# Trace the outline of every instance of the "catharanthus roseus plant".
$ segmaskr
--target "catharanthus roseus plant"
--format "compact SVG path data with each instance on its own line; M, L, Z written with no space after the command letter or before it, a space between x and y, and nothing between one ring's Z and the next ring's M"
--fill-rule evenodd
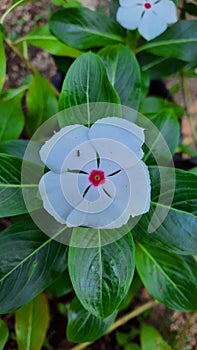
M20 6L32 1L12 1L12 5L1 15L0 39L0 213L2 230L0 234L0 303L2 342L6 343L8 336L5 314L15 312L15 335L19 349L41 349L49 326L48 343L55 326L50 321L48 298L57 305L56 297L63 297L59 306L68 340L77 343L92 342L148 309L160 303L173 310L188 312L197 310L197 279L196 275L197 235L197 184L196 170L188 171L173 168L174 154L180 149L195 159L197 138L194 121L190 108L186 76L196 76L197 50L197 25L195 4L179 4L171 0L150 1L120 0L109 1L109 6L92 11L76 1L53 0L59 7L55 9L45 25L37 25L23 36L13 37L7 28L10 14ZM191 125L192 147L180 143L182 107L173 102L171 98L167 100L152 91L153 81L159 79L163 80L175 74L180 76L184 101ZM48 52L53 55L63 82L58 82L58 89L33 66L28 54L32 45ZM5 45L9 47L22 61L27 68L29 75L22 86L5 89L6 63ZM142 323L136 334L140 334L140 340L135 337L136 345L130 344L130 338L123 346L144 346L148 341L147 333L151 333L154 347L158 340L166 349L170 348L157 331ZM132 300L143 284L152 299L148 304L136 306ZM116 322L120 309L129 314ZM28 330L22 327L28 319ZM170 92L178 90L176 85ZM53 347L57 349L60 345L56 343Z

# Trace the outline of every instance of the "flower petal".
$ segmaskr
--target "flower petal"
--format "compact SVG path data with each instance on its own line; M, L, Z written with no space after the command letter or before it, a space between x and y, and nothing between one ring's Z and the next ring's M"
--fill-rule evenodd
M140 158L144 156L141 147L143 145L145 138L144 133L144 129L129 121L125 119L116 117L109 117L105 118L99 120L93 124L89 131L88 135L89 139L94 140L99 139L103 139L105 138L109 140L113 140L126 146Z
M175 23L178 20L177 15L177 10L175 4L170 0L163 0L154 4L154 10L160 18L161 20L167 24Z
M40 155L41 159L49 168L57 173L61 171L62 165L65 159L72 150L77 146L83 142L87 141L88 130L85 126L79 125L72 125L66 127L62 129L58 132L43 145L40 151Z
M83 208L78 207L71 212L67 219L67 223L68 227L77 226L81 225L96 228L115 228L123 226L129 219L131 214L130 209L130 200L129 179L126 173L123 171L114 176L112 181L108 181L100 188L101 198L100 202L95 202L93 207L92 203L87 203L85 210L79 210ZM107 195L110 194L110 197Z
M121 26L127 29L133 30L137 28L139 24L142 12L143 12L143 7L139 5L140 6L121 7L119 7L116 16L117 22L120 23Z
M126 7L130 7L136 5L145 3L144 2L144 0L119 0L120 6Z
M161 17L152 10L150 10L145 12L143 17L141 21L139 23L138 29L141 35L147 40L151 40L156 37L160 35L162 33L167 29L167 24L161 18Z
M132 197L131 198L131 216L137 216L147 212L149 210L150 206L150 198L151 188L150 177L148 169L144 162L140 161L138 164L131 168L126 170L130 180Z
M39 190L43 203L44 209L51 215L55 218L55 220L62 224L66 224L66 219L70 212L72 211L73 207L66 201L62 191L59 174L54 173L50 171L44 175L43 176L40 181L39 186Z

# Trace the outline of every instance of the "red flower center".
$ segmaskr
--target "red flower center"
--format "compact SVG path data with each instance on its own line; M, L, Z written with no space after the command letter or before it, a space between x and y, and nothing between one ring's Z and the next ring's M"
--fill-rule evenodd
M153 6L148 2L147 1L144 5L144 7L147 9L149 9Z
M99 170L92 170L89 177L89 181L95 186L99 186L101 184L105 183L105 173L103 171Z

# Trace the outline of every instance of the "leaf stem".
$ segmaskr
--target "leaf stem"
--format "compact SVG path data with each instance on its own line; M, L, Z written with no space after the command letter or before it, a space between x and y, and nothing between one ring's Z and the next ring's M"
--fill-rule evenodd
M23 0L19 0L19 1L15 3L7 9L5 13L3 15L0 20L0 22L2 25L4 21L7 16L12 11L17 7L25 1Z
M197 131L195 126L194 117L193 113L191 111L190 100L190 96L188 87L187 83L183 70L182 70L180 75L181 79L181 83L183 95L185 112L186 112L190 125L193 138L196 147L197 149Z
M130 320L138 316L144 312L158 305L158 302L156 301L152 301L145 303L146 304L140 306L131 312L118 319L109 329L106 333L107 334L109 334L119 327L125 324ZM95 342L87 342L77 345L70 349L71 350L81 350L87 348L87 346L88 346L94 343Z
M22 61L30 71L34 74L39 73L38 71L32 64L28 59L28 58L23 55L23 54L14 44L9 38L6 38L5 41L6 43L9 47ZM57 98L59 98L59 91L49 82L51 86L51 88ZM26 55L27 57L27 53L26 51Z

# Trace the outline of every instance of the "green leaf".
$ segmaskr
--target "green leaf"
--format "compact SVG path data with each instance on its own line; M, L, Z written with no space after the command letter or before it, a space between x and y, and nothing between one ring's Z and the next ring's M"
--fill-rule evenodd
M184 114L184 109L179 105L173 102L169 101L168 100L156 97L148 97L143 99L141 104L140 107L140 112L148 117L150 116L148 115L155 115L156 113L160 113L165 109L172 109L175 113L177 117L182 117Z
M18 350L25 350L29 349L34 350L39 350L41 349L45 339L47 330L49 325L50 318L48 301L44 294L41 294L24 306L15 312L15 320L16 338L18 345Z
M57 113L58 109L58 104L57 99L52 88L51 84L43 77L39 74L37 72L34 76L33 80L29 87L26 98L27 106L27 112L26 129L30 138L40 125L52 116Z
M64 44L60 41L53 35L51 33L49 30L48 25L43 25L42 27L36 28L31 31L25 36L16 41L16 44L21 45L21 43L25 41L27 43L40 48L47 51L52 54L58 56L66 56L75 58L79 56L81 53L80 51L68 46Z
M188 20L182 21L176 23L167 29L167 31L149 43L142 46L138 49L138 53L145 50L159 56L169 57L173 57L179 59L183 61L191 62L196 62L197 58L197 20Z
M108 329L112 325L117 315L117 311L108 317L102 320L96 317L87 311L81 304L79 300L75 298L70 305L68 311L68 315L67 336L68 340L73 342L80 343L88 341L94 341L104 335Z
M155 328L151 326L146 324L142 324L141 329L141 334L140 334L142 350L172 350L172 348L165 342L160 334Z
M55 36L61 41L70 46L74 47L78 49L88 49L94 47L100 47L108 45L115 44L119 42L123 42L123 38L126 32L118 24L108 17L103 13L91 10L87 8L81 7L77 7L75 8L70 8L64 9L59 10L52 15L50 22L50 29Z
M145 286L151 295L160 302L172 309L185 312L197 310L197 301L196 297L197 291L197 279L192 270L183 257L171 253L171 254L161 249L153 247L147 244L143 244L139 242L136 242L136 264L137 270ZM197 262L196 267L197 269Z
M60 297L70 293L72 291L73 291L72 283L71 283L68 271L68 269L66 269L58 278L47 290L47 292L51 293L54 297Z
M133 240L131 234L128 234L116 242L95 248L78 248L70 246L69 251L68 263L69 267L69 272L72 283L77 296L84 307L91 313L97 317L105 318L112 314L117 309L127 294L129 288L133 277L135 267L134 256L135 256ZM100 237L100 232L97 233Z
M154 167L149 167L151 178L152 187L151 202L151 208L149 212L143 216L133 230L135 236L140 242L144 242L156 247L164 249L170 252L187 255L193 254L191 255L197 254L197 198L196 175L190 173L185 171L176 169L176 177L174 180L174 169L170 168ZM157 218L162 221L153 232L149 232L148 227L156 206L161 210L157 214ZM162 173L162 181L167 184L163 191L160 195L160 177ZM162 216L163 210L167 210L167 216L163 221ZM171 204L167 201L171 196L173 200ZM174 187L176 183L175 194L174 191Z
M168 57L157 56L150 53L146 51L139 52L138 59L141 67L143 71L147 71L149 73L151 80L161 80L161 79L169 76L176 73L177 72L187 64L186 62L179 59Z
M133 279L130 287L128 293L125 298L121 304L119 308L120 311L127 309L130 305L135 296L137 295L140 289L141 285L142 284L140 279L136 271L135 271Z
M38 183L33 183L21 184L21 175L22 159L11 156L4 154L0 154L0 195L1 199L0 204L0 217L6 217L18 215L26 213L28 211L25 205L22 193L22 189L26 187L26 191L29 191L29 200L32 206L31 209L34 210L42 207L41 201L38 196ZM31 180L31 176L36 179L36 175L38 172L38 166L32 163L24 162L22 165L28 167L29 171L29 180Z
M6 73L6 59L4 47L3 38L2 34L0 32L0 93L2 89L4 84Z
M21 103L24 92L21 92L21 93L14 97L8 100L0 99L0 141L3 141L11 139L17 139L20 135L23 129L24 125L24 115L22 109Z
M95 113L94 115L95 110L92 111L91 108L90 103L95 102L107 102L116 104L120 103L119 98L115 90L109 81L105 67L100 57L92 53L86 53L77 58L68 71L65 79L63 85L62 90L60 95L59 108L61 111L69 107L85 104L85 121L84 119L79 106L76 120L69 119L70 111L66 117L62 118L61 127L65 126L64 122L68 125L74 123L89 124L95 121ZM98 112L101 116L101 111L100 107ZM106 104L105 107L106 110Z
M187 3L185 3L184 6L184 10L188 13L194 16L197 16L197 5L191 2Z
M0 320L0 350L3 350L6 343L8 339L9 333L8 327L7 326L5 322L1 319Z
M195 167L191 169L190 168L189 173L191 173L197 175L197 167Z
M153 115L148 115L148 120L146 120L144 124L145 132L145 139L147 144L150 145L150 149L146 146L143 147L145 152L144 161L149 165L156 165L159 159L159 165L168 165L172 158L174 154L179 143L180 133L180 128L179 121L175 113L172 109L165 109L160 113ZM165 140L166 144L168 147L169 151L167 152L164 151L164 146L162 140ZM150 122L154 124L157 129L153 129Z
M11 140L9 141L5 141L0 143L0 153L4 153L9 155L14 156L18 158L23 158L26 148L28 144L28 141L26 140Z
M46 236L43 232L39 230L35 224L30 219L26 219L15 224L0 233L0 244L1 248L0 253L0 281L1 285L0 294L0 313L8 313L13 311L25 304L31 300L52 284L67 267L67 247Z
M111 83L118 93L122 104L130 107L134 109L138 109L139 105L141 90L141 78L139 65L134 54L130 51L128 47L120 45L106 47L99 52L99 56L100 55L106 67L109 79Z

